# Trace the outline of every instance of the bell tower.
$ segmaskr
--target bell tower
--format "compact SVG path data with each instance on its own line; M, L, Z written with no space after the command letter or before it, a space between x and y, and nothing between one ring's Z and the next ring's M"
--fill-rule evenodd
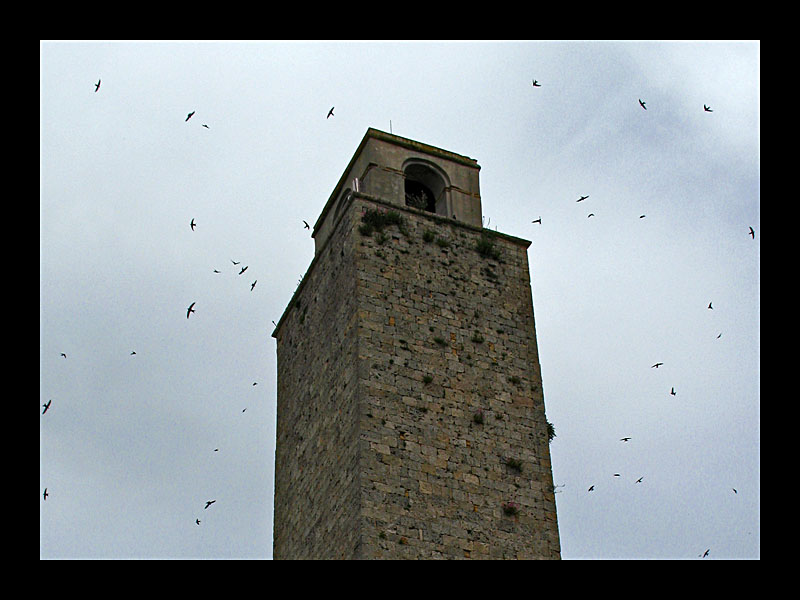
M314 225L315 256L273 333L277 343L277 425L273 546L275 559L494 559L561 558L544 403L527 258L529 241L482 228L479 164L472 158L369 128Z

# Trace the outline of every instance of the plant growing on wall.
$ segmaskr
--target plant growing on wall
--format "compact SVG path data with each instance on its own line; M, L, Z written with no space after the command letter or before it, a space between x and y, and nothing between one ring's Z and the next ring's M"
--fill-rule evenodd
M473 415L473 422L477 424L483 424L484 422L484 414L482 409L478 409Z
M519 511L518 506L515 502L509 502L503 503L502 508L506 515L511 516L517 515Z
M518 472L522 472L522 463L520 460L509 457L505 457L503 460L505 464L514 470Z

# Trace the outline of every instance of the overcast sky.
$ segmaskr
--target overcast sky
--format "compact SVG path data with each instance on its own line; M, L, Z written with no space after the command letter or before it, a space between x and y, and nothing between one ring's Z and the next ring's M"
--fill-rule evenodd
M558 434L550 445L563 559L694 558L760 558L760 48L758 42L91 42L41 42L40 50L40 557L44 558L271 558L276 404L276 344L270 334L314 256L314 243L302 220L314 223L369 126L474 158L479 162L483 215L488 228L533 241L528 251L546 411Z

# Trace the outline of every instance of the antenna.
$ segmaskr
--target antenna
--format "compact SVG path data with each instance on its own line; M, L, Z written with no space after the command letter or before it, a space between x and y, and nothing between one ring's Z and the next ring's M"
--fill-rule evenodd
M392 134L392 124L390 119L390 134Z

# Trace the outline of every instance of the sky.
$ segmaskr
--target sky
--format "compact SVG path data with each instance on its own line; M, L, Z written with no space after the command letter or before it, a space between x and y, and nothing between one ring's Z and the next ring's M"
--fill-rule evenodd
M40 41L40 559L271 559L276 406L276 342L270 335L314 257L314 242L302 220L313 225L368 128L374 128L477 159L485 227L526 239L546 413L557 434L550 445L562 559L759 559L760 553L760 50L759 41L280 41Z

